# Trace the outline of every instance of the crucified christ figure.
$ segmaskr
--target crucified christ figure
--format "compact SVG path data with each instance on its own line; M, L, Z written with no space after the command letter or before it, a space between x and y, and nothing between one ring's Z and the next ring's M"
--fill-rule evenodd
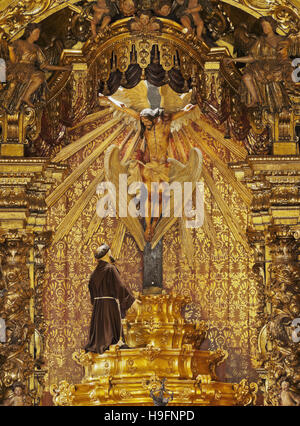
M125 106L124 104L116 105L113 101L109 100L115 107L141 121L141 137L144 141L144 148L136 152L134 160L136 160L143 183L146 185L148 194L145 206L145 220L146 224L145 233L145 238L148 243L152 239L156 225L162 213L162 201L163 187L159 185L158 199L151 199L151 184L155 182L159 184L165 182L169 182L169 164L167 160L167 155L170 137L171 127L171 123L185 114L195 106L190 104L183 109L174 113L167 113L162 109L144 109L139 113L132 109Z

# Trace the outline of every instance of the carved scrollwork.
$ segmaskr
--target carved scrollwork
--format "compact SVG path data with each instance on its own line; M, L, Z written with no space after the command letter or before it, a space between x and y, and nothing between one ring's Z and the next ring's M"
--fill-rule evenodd
M57 385L52 385L50 388L50 392L53 397L53 401L56 406L71 406L74 399L74 396L75 386L70 384L66 381L62 381Z
M247 379L243 379L239 384L232 385L235 392L235 396L239 405L245 406L250 405L255 405L257 395L258 387L256 383L248 383Z
M281 5L276 7L273 11L272 15L280 25L280 26L287 34L294 33L298 32L300 27L299 28L300 22L299 17L292 9L285 5Z
M0 299L0 317L4 318L6 323L6 341L0 347L1 370L0 379L0 399L6 398L10 387L15 383L25 383L34 370L35 363L29 351L29 343L34 330L34 326L30 318L29 303L34 291L30 287L28 270L26 264L28 255L28 251L33 245L33 239L31 233L21 232L17 231L3 232L0 236L1 268L1 279L2 295ZM28 395L28 388L23 394Z

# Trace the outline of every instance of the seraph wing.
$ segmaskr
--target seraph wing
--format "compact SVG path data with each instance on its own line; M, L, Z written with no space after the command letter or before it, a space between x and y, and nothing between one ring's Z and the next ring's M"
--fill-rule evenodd
M138 112L140 112L144 109L151 107L148 98L148 89L145 81L141 81L141 82L134 87L135 88L127 89L120 87L113 95L109 96L116 101L124 104L128 107L133 109Z
M128 214L128 204L130 200L130 197L127 192L127 185L126 187L126 191L120 190L120 183L119 178L120 174L128 175L129 162L123 163L120 159L120 152L119 148L115 145L111 145L105 152L104 164L106 179L115 185L116 193L116 210L120 220L122 221L128 230L134 238L140 250L143 251L146 244L144 236L144 231L140 221L137 217L133 217ZM126 217L120 217L120 210L127 212Z
M186 110L186 112L180 117L173 120L170 128L171 132L176 131L178 132L182 127L183 126L188 126L190 121L191 120L197 122L201 115L198 105L197 105L190 107L190 110Z
M186 93L182 94L180 94L176 92L167 84L160 87L159 90L161 98L161 103L160 107L164 109L167 113L173 113L182 109L188 104L192 102L191 101L192 92L190 91Z
M187 164L185 165L174 159L168 159L170 166L170 170L169 174L170 178L170 184L177 182L183 187L184 182L191 182L194 190L197 181L198 181L201 175L202 167L202 162L203 160L201 151L197 148L192 148L190 152ZM174 217L174 213L180 211L180 209L184 209L184 202L182 202L183 197L174 197L174 191L171 191L170 196L170 212L169 217L162 217L156 226L153 238L151 242L151 247L154 248L163 236L173 225L178 219L178 217Z

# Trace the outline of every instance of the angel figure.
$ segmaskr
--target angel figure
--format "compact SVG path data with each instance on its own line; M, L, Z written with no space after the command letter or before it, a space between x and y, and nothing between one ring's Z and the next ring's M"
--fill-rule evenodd
M13 395L8 398L4 400L4 406L26 406L30 405L27 400L27 398L24 394L23 385L19 383L16 383L13 387Z
M35 44L40 35L40 26L37 24L29 24L26 28L24 35L25 40L15 40L9 47L9 60L7 63L7 78L8 88L4 90L0 97L2 101L1 106L5 108L11 114L18 110L23 102L31 107L34 107L31 97L42 85L46 81L45 70L52 71L72 71L72 66L57 66L48 64L45 56L40 47Z
M172 0L162 0L158 1L154 8L155 12L156 15L161 16L165 18L170 16L172 11Z
M202 40L202 34L204 27L204 23L199 12L203 10L203 7L200 0L176 0L179 7L176 13L177 17L185 28L190 32L192 32L194 27L196 27L196 33L198 38Z
M161 23L158 19L153 16L151 11L140 11L137 16L131 19L128 23L129 30L132 31L145 32L160 31L161 29Z
M299 406L300 404L300 395L293 392L289 389L290 387L289 382L285 381L283 381L281 385L281 394L280 392L281 404L283 406Z
M271 111L278 111L285 107L289 107L290 103L289 99L284 87L285 82L291 80L292 70L293 70L288 53L288 48L289 42L287 38L279 35L275 33L277 22L270 16L260 17L259 23L264 34L259 37L250 48L248 56L240 57L233 59L226 59L226 63L235 62L245 63L246 65L243 71L241 94L245 102L250 94L251 101L246 106L253 107L260 105L269 107Z
M120 0L119 3L119 8L123 16L124 15L126 17L132 16L136 13L137 9L137 4L136 0Z
M114 0L98 0L96 4L93 7L94 12L93 14L93 18L91 22L91 31L94 39L97 35L97 25L101 24L100 25L100 30L102 30L109 25L113 17L118 14L118 10Z
M112 100L109 101L118 109L139 121L141 129L140 136L143 143L143 147L136 150L134 158L127 164L126 171L129 175L128 183L137 181L137 179L145 184L147 191L147 198L145 204L145 226L144 237L146 241L150 242L154 236L157 225L162 213L163 184L173 181L180 181L176 172L185 177L182 167L186 167L185 171L189 170L191 174L195 173L194 177L198 178L201 168L201 155L200 151L193 148L190 153L189 163L185 166L178 162L174 163L168 156L171 128L172 123L195 108L195 106L190 104L185 106L182 110L170 113L161 108L152 109L148 108L144 109L140 112L126 106L122 103L117 104ZM112 178L113 170L113 165L119 162L118 158L119 152L117 147L111 147L108 151L106 163L107 167L106 171L108 176ZM152 183L162 184L159 189L158 197L156 200L151 197ZM191 181L193 176L189 176L186 180Z

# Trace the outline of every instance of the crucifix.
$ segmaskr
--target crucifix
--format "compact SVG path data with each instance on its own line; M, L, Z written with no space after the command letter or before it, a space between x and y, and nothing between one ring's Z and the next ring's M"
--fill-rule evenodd
M154 249L151 249L151 243L147 242L143 254L143 292L148 293L155 292L158 288L163 289L163 272L162 268L163 258L163 240L161 239ZM161 97L159 91L157 87L148 82L147 84L148 90L148 99L150 103L152 109L160 108L161 102Z
M150 293L158 291L159 287L161 290L163 287L163 273L162 269L163 257L163 242L161 239L154 249L151 249L151 244L149 243L146 244L143 254L143 293Z

